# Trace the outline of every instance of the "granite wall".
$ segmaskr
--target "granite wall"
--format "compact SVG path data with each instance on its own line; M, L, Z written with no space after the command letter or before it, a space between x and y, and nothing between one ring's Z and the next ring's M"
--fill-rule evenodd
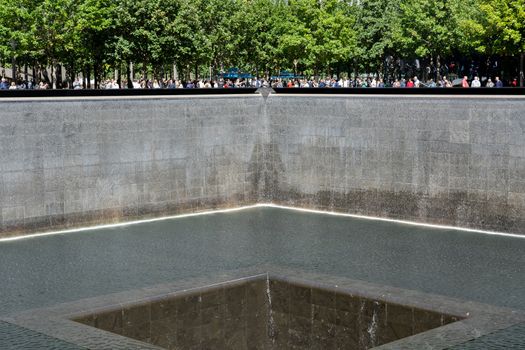
M271 145L277 182L273 195L274 202L288 205L423 222L525 234L525 99L500 97L372 96L309 96L271 95L268 100L267 112L270 120Z
M2 101L0 113L0 219L1 225L0 236L43 230L72 227L223 207L234 207L254 202L252 165L256 156L253 152L258 136L256 127L261 118L262 106L260 96L245 96L223 97L199 96L194 97L148 98L27 99Z
M521 97L502 97L311 95L237 95L233 96L168 96L164 97L3 99L0 114L0 236L202 210L266 202L360 214L525 234L525 99Z

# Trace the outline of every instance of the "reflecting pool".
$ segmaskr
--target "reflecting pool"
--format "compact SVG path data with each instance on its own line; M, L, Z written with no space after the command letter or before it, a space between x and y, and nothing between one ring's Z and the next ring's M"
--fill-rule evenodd
M495 236L449 229L442 229L322 214L316 214L276 208L262 207L233 212L187 217L120 227L0 242L0 316L71 301L150 286L195 277L217 275L228 271L268 264L280 267L336 276L500 306L525 310L525 239Z

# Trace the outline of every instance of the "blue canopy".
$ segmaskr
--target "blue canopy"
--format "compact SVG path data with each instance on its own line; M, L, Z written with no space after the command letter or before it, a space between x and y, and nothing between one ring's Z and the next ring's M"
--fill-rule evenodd
M236 79L241 78L246 79L254 77L251 74L247 73L241 73L239 72L239 68L230 68L227 73L225 73L221 74L223 78L230 79Z
M279 75L270 77L272 80L279 79L302 79L305 77L301 75L296 75L292 72L291 72L284 70L282 71L280 71Z

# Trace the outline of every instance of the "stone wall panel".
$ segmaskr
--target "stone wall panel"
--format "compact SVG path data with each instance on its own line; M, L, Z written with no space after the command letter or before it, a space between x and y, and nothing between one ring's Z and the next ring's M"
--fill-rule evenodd
M0 236L128 220L138 218L268 202L318 209L507 232L525 233L525 126L523 98L431 96L283 95L257 96L237 95L233 96L197 96L162 98L71 98L11 100L3 101L0 113Z

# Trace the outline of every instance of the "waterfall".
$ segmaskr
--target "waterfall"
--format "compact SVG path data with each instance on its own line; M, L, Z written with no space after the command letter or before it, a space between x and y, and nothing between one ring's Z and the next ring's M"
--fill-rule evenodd
M378 326L378 307L380 306L379 302L375 301L374 300L374 305L372 319L370 322L369 326L367 329L367 331L370 337L370 345L371 347L375 347L376 341L376 334Z
M275 341L275 334L276 336L275 324L273 316L272 307L272 301L270 287L270 281L269 276L267 276L266 283L266 291L268 303L267 302L268 308L268 335L272 342L273 344Z

